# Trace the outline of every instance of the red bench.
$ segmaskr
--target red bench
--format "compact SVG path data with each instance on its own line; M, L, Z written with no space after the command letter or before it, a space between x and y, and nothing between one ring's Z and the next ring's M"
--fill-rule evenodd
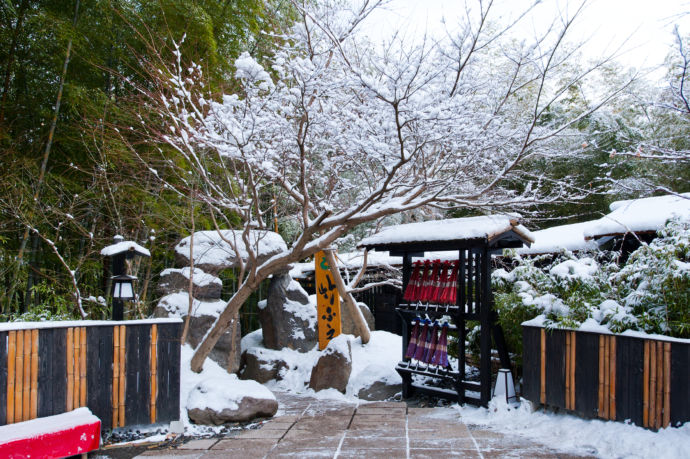
M88 408L83 407L66 413L31 420L8 425L0 426L0 458L53 458L71 456L81 454L85 458L87 452L99 449L101 420L92 414Z

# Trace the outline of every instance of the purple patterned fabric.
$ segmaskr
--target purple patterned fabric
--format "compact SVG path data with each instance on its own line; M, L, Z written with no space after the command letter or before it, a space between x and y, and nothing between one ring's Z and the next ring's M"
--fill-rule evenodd
M417 347L415 352L414 359L422 362L428 345L427 342L427 338L429 330L429 325L430 321L425 319L423 322L423 326L417 340Z
M423 361L428 364L431 363L433 357L437 346L438 332L439 326L437 322L434 322L433 327L430 333L430 340L429 344L428 349L426 349L425 355Z
M414 325L410 335L410 338L406 353L405 354L405 358L408 359L413 358L415 353L419 337L419 332L420 332L419 328L420 318L418 317L414 319Z
M447 352L447 335L448 325L444 324L441 330L441 334L438 340L435 351L431 360L431 364L437 365L445 368L449 367L448 357Z

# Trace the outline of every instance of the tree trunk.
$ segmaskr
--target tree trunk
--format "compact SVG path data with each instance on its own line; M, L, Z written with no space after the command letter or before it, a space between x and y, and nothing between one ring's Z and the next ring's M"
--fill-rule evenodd
M191 363L191 370L199 374L202 371L204 362L211 351L223 334L231 326L241 307L255 289L260 280L255 280L256 286L245 281L232 297L204 339L197 348L194 353Z
M185 321L181 340L181 344L184 344L189 330L189 326L193 309L193 304L194 300L193 293L194 282L193 284L194 262L194 243L195 223L193 197L193 188L190 192L190 203L191 225L192 225L190 237L190 246L189 251L190 267L188 289L188 312Z
M370 339L370 331L359 309L355 300L347 290L346 286L340 274L336 260L332 250L326 249L324 252L334 278L335 283L340 295L344 301L345 307L347 307L354 322L355 328L362 341L362 345L368 343Z

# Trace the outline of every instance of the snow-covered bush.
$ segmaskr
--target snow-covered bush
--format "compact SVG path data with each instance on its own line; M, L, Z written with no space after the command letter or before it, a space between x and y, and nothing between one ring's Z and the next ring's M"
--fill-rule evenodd
M546 326L577 328L589 318L615 332L621 332L629 329L680 337L690 337L690 223L671 220L659 233L659 237L649 244L644 244L631 255L623 266L619 267L614 261L614 254L604 252L576 255L565 251L555 256L524 258L512 253L518 264L511 272L501 269L494 271L492 278L496 306L511 349L520 351L521 323L542 314Z

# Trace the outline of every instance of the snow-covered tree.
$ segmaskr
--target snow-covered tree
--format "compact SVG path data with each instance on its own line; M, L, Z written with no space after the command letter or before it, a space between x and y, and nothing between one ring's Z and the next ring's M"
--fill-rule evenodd
M159 116L154 120L142 119L142 133L175 149L175 158L164 158L159 165L147 164L182 195L193 174L198 198L216 219L231 215L241 221L242 239L225 241L248 254L237 290L193 357L192 368L199 372L208 353L252 291L269 276L337 241L357 226L416 209L468 208L515 211L542 202L568 198L580 192L570 187L567 178L556 184L521 167L525 160L539 156L551 157L572 154L564 138L573 134L572 126L611 99L618 90L603 95L565 117L549 117L550 110L576 85L586 85L601 67L601 63L587 67L570 65L578 58L577 47L567 45L566 38L576 16L556 19L546 32L530 41L516 36L514 27L490 20L496 7L492 1L469 5L463 21L451 26L445 40L426 40L411 47L395 38L378 49L358 35L358 26L382 1L343 2L339 0L293 1L301 19L271 58L271 68L264 68L248 53L235 60L238 91L216 98L205 93L201 65L184 66L178 52L178 63L159 73L159 87L142 89L148 105ZM299 228L289 249L264 261L258 262L256 231L270 231L276 217ZM153 129L163 119L165 129Z

